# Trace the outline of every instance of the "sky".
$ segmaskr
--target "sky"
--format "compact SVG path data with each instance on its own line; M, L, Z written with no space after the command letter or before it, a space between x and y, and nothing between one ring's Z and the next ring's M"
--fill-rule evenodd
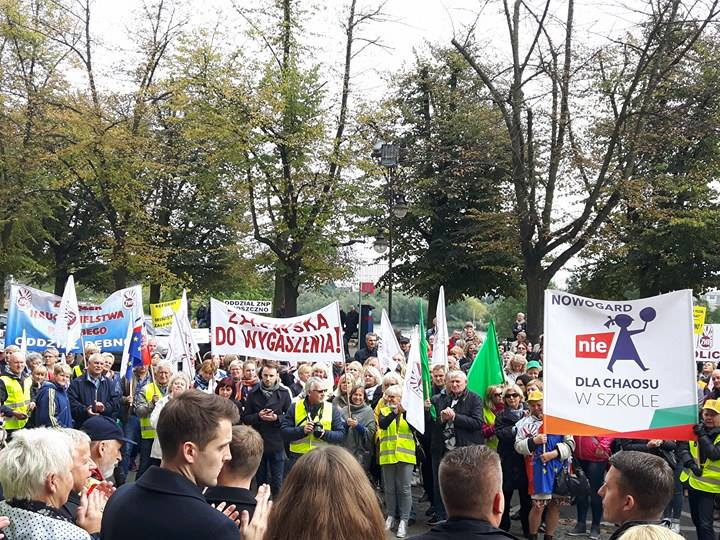
M370 38L380 37L383 47L370 47L354 60L352 88L356 95L371 99L380 99L386 90L387 75L411 64L417 51L425 48L428 43L449 45L454 34L462 41L469 25L476 21L475 39L500 59L507 51L507 34L501 2L497 0L387 0L383 9L384 21L365 29L363 36ZM93 31L102 54L96 54L101 86L117 88L124 84L122 70L117 68L132 58L133 42L132 31L143 0L95 0L93 16ZM229 47L246 45L242 20L233 9L233 3L244 8L253 8L259 0L180 0L175 2L181 15L187 17L189 28L218 27L230 40ZM344 0L328 0L319 4L304 22L308 32L304 39L311 44L326 64L340 70L343 58L343 34L339 23L347 4ZM622 16L617 2L609 1L576 0L575 32L579 40L592 43L632 28L633 15ZM372 248L373 238L369 238L365 245L357 246L358 257L368 264L360 270L362 280L376 280L384 270L384 264L375 264L377 255ZM567 7L565 0L551 3L550 17L564 18ZM375 0L358 0L358 11L379 4ZM563 269L554 281L561 286L566 282L569 272ZM524 33L521 39L531 39Z

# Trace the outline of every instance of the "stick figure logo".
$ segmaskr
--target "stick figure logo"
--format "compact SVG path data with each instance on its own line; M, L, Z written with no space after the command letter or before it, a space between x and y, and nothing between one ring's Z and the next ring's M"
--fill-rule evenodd
M644 323L643 329L628 330L634 320L632 317L626 314L621 314L609 319L604 325L609 328L615 324L620 328L612 354L607 369L613 373L614 364L619 360L633 360L644 371L650 370L643 363L633 341L633 336L645 332L647 328L648 323L653 321L656 316L655 308L647 307L640 311L639 316Z
M607 368L611 372L613 372L615 363L619 360L632 360L644 371L651 369L645 366L635 346L632 336L645 332L648 324L656 318L656 310L650 306L640 310L639 317L645 324L641 329L629 330L635 319L627 314L619 314L614 317L609 317L604 326L609 329L613 326L619 327L619 333L615 331L575 335L576 345L575 354L577 358L610 359Z

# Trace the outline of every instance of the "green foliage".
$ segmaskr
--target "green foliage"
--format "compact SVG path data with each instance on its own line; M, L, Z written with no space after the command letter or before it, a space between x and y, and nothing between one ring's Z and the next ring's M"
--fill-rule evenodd
M498 339L502 340L508 338L512 339L512 325L516 318L518 312L526 313L526 300L523 288L521 297L507 297L499 299L488 306L488 311L484 321L487 323L492 319L494 321Z
M405 151L400 176L395 182L394 193L404 193L411 209L403 219L393 219L388 208L380 206L380 224L392 219L395 264L393 268L394 280L406 291L431 298L436 297L439 286L444 285L448 301L460 300L464 295L509 294L519 283L519 260L513 239L516 234L514 220L504 201L508 194L509 151L507 137L497 110L478 100L478 82L457 52L432 48L427 58L418 58L412 69L397 76L394 82L393 97L388 105L397 127L394 136Z

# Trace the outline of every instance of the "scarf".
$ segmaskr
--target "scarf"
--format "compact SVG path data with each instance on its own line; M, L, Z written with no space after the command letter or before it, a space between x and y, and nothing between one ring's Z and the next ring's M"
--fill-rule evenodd
M195 387L205 391L208 389L209 382L202 378L202 377L199 372L198 374L197 372L194 379Z
M21 509L55 519L56 519L70 523L74 523L71 520L59 513L57 509L49 506L43 502L26 500L13 499L7 501L7 504L15 508Z
M271 399L270 398L275 391L280 387L280 384L279 379L273 386L269 387L265 387L264 385L260 385L260 390L267 399Z

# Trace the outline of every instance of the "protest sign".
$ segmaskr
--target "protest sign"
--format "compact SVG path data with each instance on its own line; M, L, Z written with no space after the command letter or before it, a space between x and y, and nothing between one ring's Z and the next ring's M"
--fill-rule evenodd
M281 361L344 362L343 340L338 301L316 311L308 314L290 318L271 318L237 309L211 297L211 338L213 355L237 354Z
M272 301L268 300L246 300L231 299L223 301L225 304L246 312L260 314L272 314Z
M691 291L685 290L654 297L630 301L609 301L589 299L559 291L547 290L545 294L545 400L544 407L546 433L656 439L688 439L692 437L691 427L697 422L697 388L695 380L692 297Z
M694 333L698 336L702 331L704 325L707 309L705 306L694 306L693 311Z
M19 284L12 284L10 288L6 344L22 345L24 330L26 334L25 343L28 351L41 351L50 346L58 347L54 337L55 323L61 306L61 297L50 293ZM80 320L84 345L94 343L105 352L123 352L129 322L138 311L142 314L142 300L141 285L115 291L100 305L79 303ZM80 353L80 341L73 350Z
M700 334L695 336L695 357L696 361L701 362L710 361L716 364L720 359L720 324L705 324Z
M150 304L150 314L152 318L153 327L156 329L161 328L169 328L172 324L174 319L174 315L179 312L182 298L179 298L175 300L154 304Z

